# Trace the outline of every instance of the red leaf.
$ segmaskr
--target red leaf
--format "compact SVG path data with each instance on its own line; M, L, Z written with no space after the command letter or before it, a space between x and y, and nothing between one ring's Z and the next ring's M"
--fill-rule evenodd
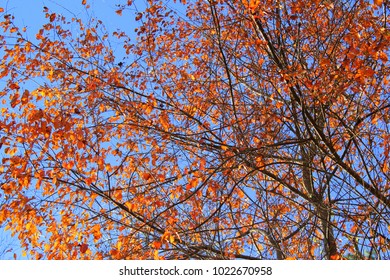
M149 173L144 173L142 176L145 181L146 179L146 181L150 179L151 177L152 179L152 175Z
M341 259L340 256L341 255L335 254L330 256L330 260L340 260Z
M81 245L80 246L80 252L84 254L88 249L88 245L87 244L83 244Z
M138 13L136 17L135 18L136 21L139 21L142 17L142 13Z

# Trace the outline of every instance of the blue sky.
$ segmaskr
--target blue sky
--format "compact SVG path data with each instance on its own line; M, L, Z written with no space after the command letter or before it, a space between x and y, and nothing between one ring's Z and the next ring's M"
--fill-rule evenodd
M81 0L54 1L50 0L42 1L34 1L35 3L31 5L25 5L29 1L21 0L8 0L2 5L6 12L15 15L17 23L30 27L31 33L34 29L36 30L46 21L43 12L43 7L48 7L51 11L67 15L74 15L81 18L85 18L89 16L96 17L102 20L105 24L109 31L113 31L117 26L121 26L129 20L123 17L114 16L117 9L116 4L124 1L89 0L88 4L92 7L88 10L81 5Z
M118 8L116 4L125 3L125 0L89 0L88 2L92 7L88 9L81 5L82 0L68 0L64 1L58 0L39 0L35 1L21 0L2 0L0 6L4 9L6 14L10 14L14 15L16 24L20 27L27 27L29 38L34 40L36 32L40 29L42 25L49 20L45 18L45 14L42 7L48 7L49 11L64 15L68 18L76 17L86 20L90 18L96 18L101 20L109 34L119 28L128 34L132 34L137 25L134 21L134 15L138 12L135 10L125 10L122 16L118 16L115 12ZM0 227L0 259L8 258L12 258L15 251L20 259L21 250L18 245L17 239L10 236L9 232L4 232ZM121 58L121 42L111 37L110 42L114 51L118 56L118 62ZM1 253L7 251L9 244L14 250L3 255ZM142 6L145 0L134 0L138 5ZM5 84L0 79L0 89Z

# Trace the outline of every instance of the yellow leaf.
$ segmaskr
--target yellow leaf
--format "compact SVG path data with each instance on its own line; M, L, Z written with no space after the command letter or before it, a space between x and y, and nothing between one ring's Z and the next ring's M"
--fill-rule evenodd
M154 259L157 260L159 259L159 252L160 251L156 250L154 252Z
M44 247L44 251L47 252L51 249L51 245L49 244L45 244Z
M173 235L170 235L169 237L169 241L170 243L175 245L176 244L175 239Z

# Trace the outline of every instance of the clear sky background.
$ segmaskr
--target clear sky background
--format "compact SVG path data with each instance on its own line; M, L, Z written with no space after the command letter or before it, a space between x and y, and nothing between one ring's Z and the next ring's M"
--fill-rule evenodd
M15 18L15 22L18 27L27 27L28 35L34 41L35 35L42 26L44 24L48 22L43 11L44 7L48 8L50 12L54 12L58 14L62 14L68 18L76 17L85 20L92 18L97 18L102 21L109 34L119 28L131 36L136 26L134 15L138 12L135 10L124 10L122 16L118 16L115 12L118 8L116 5L127 1L95 0L90 0L86 2L92 7L88 10L81 4L82 0L68 0L64 1L60 0L55 1L49 0L40 1L32 0L0 0L0 5L4 10L4 14L12 14ZM0 230L0 259L13 259L16 252L18 259L24 259L21 255L22 250L20 247L19 242L16 236L12 237L8 231L4 231L4 226ZM114 50L118 55L120 60L120 47L119 42L112 38L111 44ZM136 0L138 4L142 7L144 0ZM0 89L5 85L5 81L0 81ZM3 154L0 151L0 160ZM5 105L0 104L0 107Z

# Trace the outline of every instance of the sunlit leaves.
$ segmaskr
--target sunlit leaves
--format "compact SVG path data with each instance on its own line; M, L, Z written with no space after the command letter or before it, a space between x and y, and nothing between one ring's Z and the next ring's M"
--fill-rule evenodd
M375 0L373 1L375 5L379 6L383 4L383 0Z
M4 156L0 171L1 191L8 199L0 209L0 220L19 237L27 254L39 258L69 259L82 258L112 259L219 258L341 259L348 254L357 255L371 246L377 248L383 258L389 257L384 236L388 237L389 148L388 125L388 73L389 36L381 6L384 1L373 1L374 7L360 0L351 6L342 1L325 2L311 1L180 1L187 14L184 18L168 5L150 1L142 7L132 1L117 6L113 14L128 16L124 11L138 11L133 16L136 39L127 27L109 34L100 20L67 18L58 12L45 7L46 22L35 36L14 25L12 17L6 17L0 25L4 31L0 72L5 85L1 90L4 107L1 112L1 149Z

